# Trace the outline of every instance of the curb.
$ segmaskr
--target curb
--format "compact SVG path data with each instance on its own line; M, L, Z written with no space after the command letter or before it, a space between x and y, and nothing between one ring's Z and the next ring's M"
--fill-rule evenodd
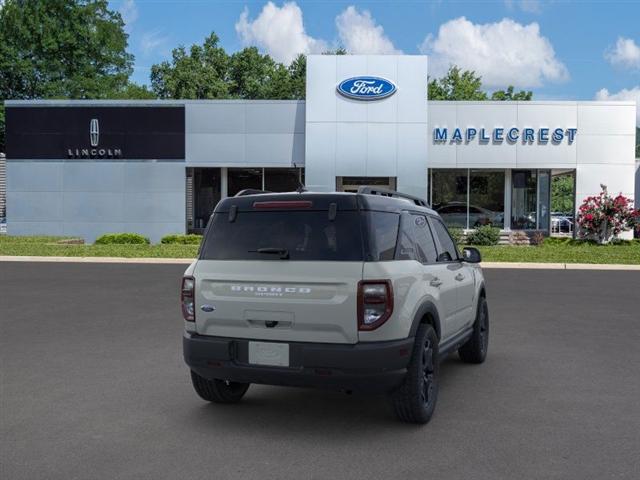
M634 264L593 264L571 263L537 263L515 262L481 262L482 269L542 269L565 270L598 270L621 271L640 271L640 265Z
M138 264L183 264L187 265L193 262L195 259L183 258L133 258L111 257L77 257L43 256L0 256L0 262L38 262L61 263L93 263ZM640 271L640 265L634 264L591 264L569 263L538 263L516 262L482 262L481 267L487 269L532 269L571 270L598 270L621 271Z
M181 258L134 258L112 257L75 257L53 256L0 256L0 262L32 262L65 263L104 263L137 264L191 264L195 259Z

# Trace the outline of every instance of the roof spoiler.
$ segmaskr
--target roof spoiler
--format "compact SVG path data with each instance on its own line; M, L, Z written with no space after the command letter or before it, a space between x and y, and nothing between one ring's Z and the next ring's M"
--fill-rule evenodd
M273 192L265 190L253 189L243 189L235 194L234 197L238 197L252 195L262 194L273 193Z
M408 200L414 203L419 206L430 208L429 204L424 200L418 197L403 193L393 190L371 186L359 186L357 193L360 194L364 194L375 195L398 198Z

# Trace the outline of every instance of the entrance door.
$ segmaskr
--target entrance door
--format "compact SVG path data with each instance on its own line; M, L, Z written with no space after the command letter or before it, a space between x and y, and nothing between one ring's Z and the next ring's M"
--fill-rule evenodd
M336 191L341 192L351 192L353 193L357 192L358 188L362 186L374 186L392 190L396 190L396 177L336 177Z

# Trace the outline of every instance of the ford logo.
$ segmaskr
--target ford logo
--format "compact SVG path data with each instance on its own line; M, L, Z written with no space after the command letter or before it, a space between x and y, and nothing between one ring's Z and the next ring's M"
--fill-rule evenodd
M202 311L207 312L212 312L216 309L215 308L214 306L205 304L200 307Z
M394 83L388 80L378 77L366 76L349 78L343 81L337 86L337 91L342 95L346 97L358 100L376 100L388 97L394 94L397 89Z

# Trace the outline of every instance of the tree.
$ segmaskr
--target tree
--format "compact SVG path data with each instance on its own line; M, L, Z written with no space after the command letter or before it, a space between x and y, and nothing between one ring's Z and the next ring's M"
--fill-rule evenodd
M514 92L514 87L510 85L506 90L499 90L492 93L491 100L504 101L529 101L532 99L533 93L532 91L524 91Z
M441 79L431 79L428 84L428 100L468 101L481 101L488 100L488 96L486 92L482 90L482 77L478 75L473 71L467 70L463 70L456 66L451 66L446 74ZM510 86L505 90L499 90L492 93L491 100L504 101L528 101L532 99L533 95L532 91L522 91L514 92L514 87Z
M227 75L230 61L229 57L223 48L219 46L219 38L215 33L211 33L205 40L203 45L192 45L188 53L182 45L172 50L172 60L153 65L151 69L151 84L152 90L160 99L220 99L229 98L230 94Z
M304 54L300 54L293 61L288 68L290 77L291 95L293 99L305 99L306 93L306 57Z
M130 86L128 79L132 72L133 56L127 52L127 35L124 31L124 24L120 14L109 9L107 0L7 0L0 10L0 104L9 99L70 98L110 98L136 89ZM4 106L0 110L0 151L4 151Z
M552 177L551 188L551 211L564 213L573 212L574 208L574 178L573 174L556 175Z
M482 82L481 77L476 75L474 71L463 71L458 67L452 65L444 77L437 79L433 79L428 82L428 98L431 100L478 100L482 101L487 99L487 94L482 89Z
M107 98L112 94L126 88L132 70L133 56L126 52L127 40L123 21L119 13L109 10L107 0L49 0L45 2L34 0L8 0L0 12L0 93L4 99L59 98Z

